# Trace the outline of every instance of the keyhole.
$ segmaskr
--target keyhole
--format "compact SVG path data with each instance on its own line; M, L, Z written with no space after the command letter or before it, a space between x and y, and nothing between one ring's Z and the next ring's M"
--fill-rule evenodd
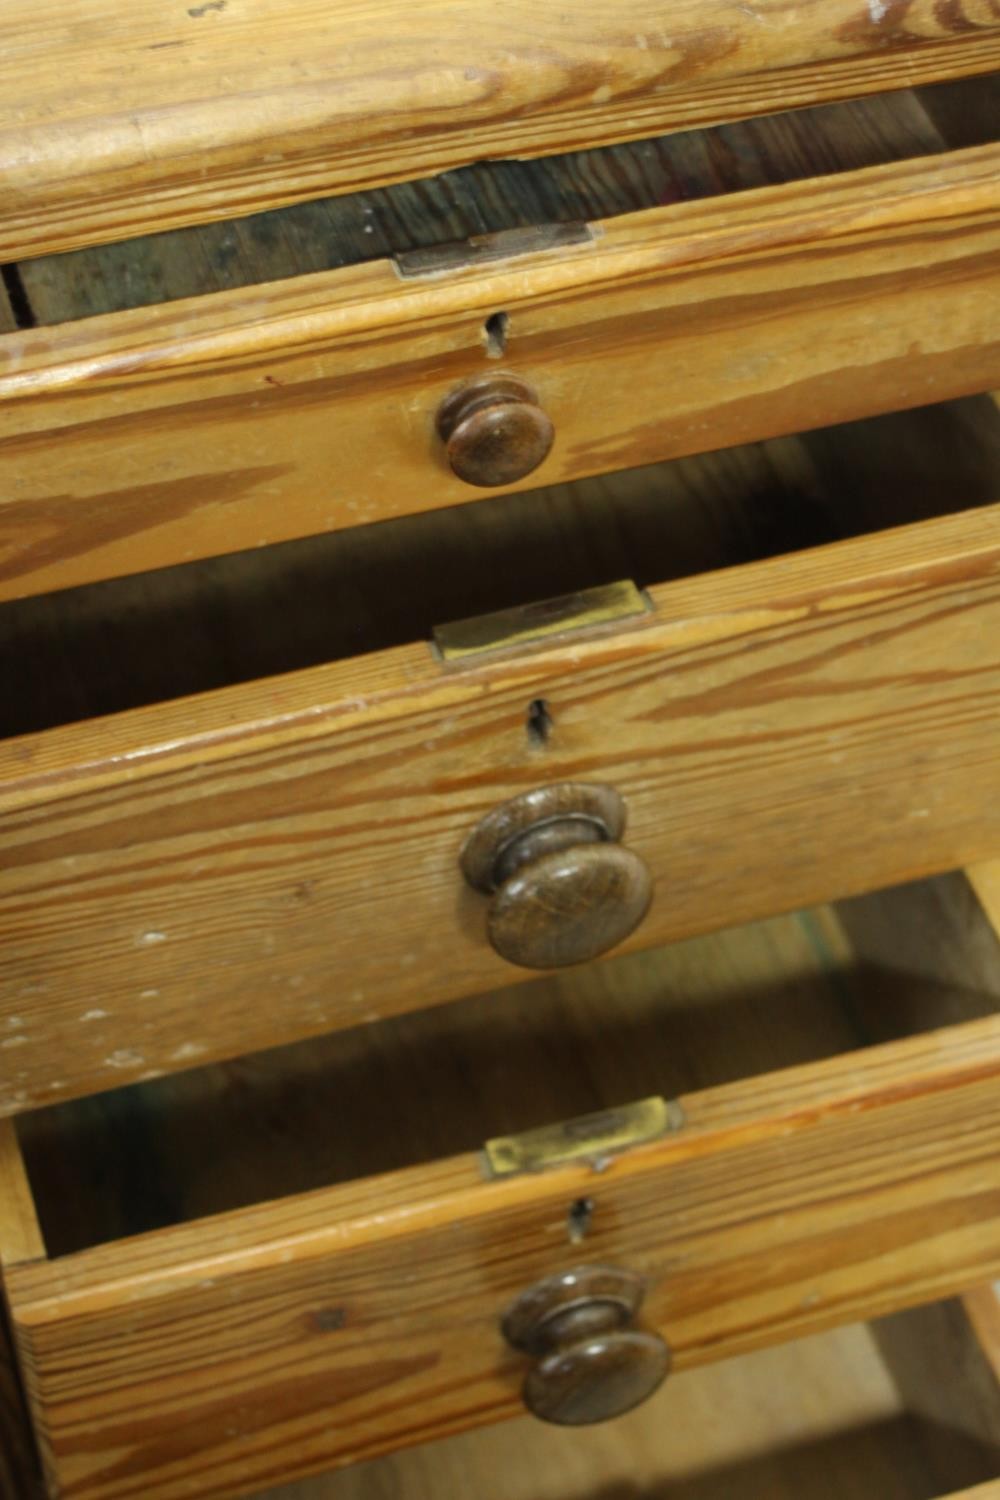
M548 741L554 726L554 722L546 700L540 698L532 701L529 707L527 717L527 732L530 743L537 746L544 746Z
M484 328L484 338L487 357L493 359L501 359L506 352L510 318L506 312L501 311L493 314L487 319Z
M589 1231L595 1208L593 1200L589 1198L579 1198L571 1206L568 1214L567 1223L568 1236L571 1243L575 1245L582 1243Z

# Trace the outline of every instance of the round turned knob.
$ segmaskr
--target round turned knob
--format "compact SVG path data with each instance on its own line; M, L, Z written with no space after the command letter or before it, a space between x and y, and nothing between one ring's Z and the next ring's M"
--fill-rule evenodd
M539 405L537 395L527 383L513 374L488 375L460 387L443 400L437 415L437 428L453 471L461 480L479 487L495 487L511 484L534 472L549 454L554 440L554 425Z
M598 785L562 783L533 790L494 809L475 829L462 851L462 869L468 884L492 897L487 919L488 938L498 954L513 964L534 969L554 968L588 961L610 950L634 931L648 911L653 890L649 871L639 856L617 844L625 829L625 804L613 788Z
M528 1410L543 1420L562 1425L585 1425L615 1418L639 1405L657 1390L670 1370L671 1352L662 1337L632 1328L644 1296L645 1284L640 1276L613 1268L587 1265L546 1279L528 1290L509 1308L502 1321L502 1332L511 1346L537 1359L526 1377L522 1394Z

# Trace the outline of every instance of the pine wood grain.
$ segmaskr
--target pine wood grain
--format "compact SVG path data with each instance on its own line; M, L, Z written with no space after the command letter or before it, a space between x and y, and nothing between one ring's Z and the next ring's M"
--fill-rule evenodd
M0 605L0 647L7 691L0 705L0 734L7 738L176 698L430 638L439 624L631 578L642 588L992 503L1000 473L1000 422L992 399L979 397L742 447L417 515Z
M991 402L981 399L923 412L899 433L892 419L872 419L861 448L870 466L850 460L851 482L827 484L801 440L791 438L418 515L0 605L0 647L8 690L0 707L0 731L5 738L430 638L438 624L632 578L640 587L857 534L883 522L907 522L994 501L1000 465L1000 422ZM899 508L888 505L879 454L900 468ZM839 428L839 443L854 457L850 431Z
M0 23L0 94L4 98L0 154L7 195L0 258L9 259L211 219L440 170L489 157L531 155L661 133L666 130L994 70L1000 57L997 20L989 0L967 0L951 10L923 0L868 10L853 0L802 0L791 9L772 0L672 0L667 12L642 0L624 0L612 9L589 0L569 12L508 3L500 20L484 0L436 0L415 10L387 0L340 4L335 28L320 0L225 0L208 8L145 0L124 10L104 0L9 0ZM67 76L76 80L70 106L64 89Z
M181 1496L196 1476L203 1495L234 1495L281 1473L289 1478L517 1412L519 1367L496 1333L496 1315L517 1290L579 1251L565 1240L567 1206L584 1194L597 1203L588 1251L597 1258L623 1260L653 1281L647 1316L669 1337L680 1369L961 1289L1000 1270L1000 1202L993 1165L1000 1145L1000 1023L994 1019L683 1099L688 1125L680 1136L620 1157L597 1176L584 1166L488 1185L473 1157L320 1192L102 1247L50 1263L10 1267L8 1285L40 1438L67 1497Z
M1 748L3 1023L20 1020L0 1094L3 1112L473 993L516 977L485 944L481 898L462 888L456 859L466 833L494 804L536 783L574 778L615 784L629 806L629 844L651 865L658 887L651 914L631 944L648 945L992 856L1000 846L995 724L1000 683L1000 523L994 506L652 590L655 612L633 628L449 673L420 644L9 742ZM527 731L529 704L547 699L554 729L542 746Z
M835 917L823 908L713 934L460 1001L193 1070L19 1117L18 1132L52 1257L229 1210L477 1151L484 1141L658 1094L671 1098L851 1052L859 1038L843 1003L847 988L854 1008L869 986L858 980ZM942 1018L954 1016L948 991L932 983ZM968 1005L968 989L956 980L953 1006ZM923 981L908 974L906 988L919 995Z
M0 1220L4 1225L3 1241L0 1245L0 1267L9 1260L17 1263L44 1258L45 1248L35 1209L32 1193L12 1122L5 1120L0 1125Z
M1000 861L992 861L970 868L969 877L979 902L997 931L1000 932Z
M645 209L941 153L946 144L929 115L934 89L922 103L910 89L899 92L635 142L532 160L485 161L418 181L301 204L237 220L172 231L22 262L17 269L37 322L49 324L386 258L404 251L520 227L601 220ZM970 79L961 85L964 110L989 115L992 96L988 79ZM988 144L995 131L952 144Z
M510 313L509 362L535 385L558 430L554 455L520 489L990 388L1000 379L1000 146L628 216L607 223L595 243L431 281L401 282L385 262L6 337L0 386L0 530L5 548L0 595L6 598L477 498L477 492L450 474L432 435L436 405L457 381L485 368L484 319L501 307Z
M929 1462L926 1439L933 1436L933 1424L908 1408L878 1347L879 1323L872 1328L854 1326L677 1376L663 1401L606 1427L570 1434L551 1431L527 1420L460 1436L314 1480L267 1490L260 1500L439 1500L440 1496L492 1494L501 1475L503 1500L663 1500L841 1500L847 1495L874 1500L939 1500L970 1472L977 1478L992 1471L990 1451L954 1432L940 1463ZM924 1320L924 1309L898 1316L894 1321ZM954 1393L959 1401L966 1386L959 1380Z
M465 1434L314 1480L267 1490L260 1500L438 1500L442 1495L491 1493L501 1474L503 1500L628 1500L669 1495L672 1500L836 1500L852 1494L867 1500L943 1500L996 1500L1000 1481L952 1494L965 1475L982 1476L995 1468L996 1454L961 1431L948 1432L909 1407L879 1346L882 1324L854 1326L676 1376L664 1400L606 1427L566 1434L523 1419L502 1427ZM895 1325L932 1321L927 1333L933 1360L934 1308L895 1315ZM949 1368L956 1403L966 1393L962 1362ZM965 1328L964 1347L973 1353L974 1335Z
M1000 1009L1000 951L966 881L954 874L844 903L719 932L460 1001L216 1064L22 1116L17 1128L52 1256L280 1197L478 1150L484 1141L656 1094L674 1097L829 1058L877 1040L900 1040L968 1020L990 1018ZM869 932L874 925L883 944L876 963ZM872 1012L889 1022L872 1036ZM927 924L934 940L915 944Z

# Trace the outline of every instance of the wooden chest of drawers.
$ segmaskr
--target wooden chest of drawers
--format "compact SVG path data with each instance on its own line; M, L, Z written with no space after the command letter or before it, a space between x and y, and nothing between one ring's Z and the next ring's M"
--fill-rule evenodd
M498 39L478 0L442 0L402 22L396 5L345 5L334 38L324 6L263 1L114 12L100 0L30 9L18 0L0 20L0 161L7 192L0 324L0 635L4 680L0 783L0 1245L12 1344L51 1494L79 1500L237 1496L515 1415L523 1402L563 1422L613 1414L646 1381L958 1294L1000 1275L1000 963L1000 410L1000 149L995 141L1000 24L990 5L920 6L666 4L537 16L516 5ZM970 1310L907 1314L907 1329L958 1327L981 1394L990 1384L985 1291ZM991 1478L992 1414L974 1456L949 1453L929 1494ZM9 1489L30 1494L32 1444L9 1438ZM63 103L69 65L83 79L73 115Z

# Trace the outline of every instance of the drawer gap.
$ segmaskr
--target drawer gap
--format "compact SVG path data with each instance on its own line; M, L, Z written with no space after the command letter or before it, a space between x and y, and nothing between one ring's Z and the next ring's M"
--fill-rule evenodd
M486 161L424 179L335 196L240 218L19 261L20 270L35 317L42 326L395 257L405 269L458 261L453 244L495 235L583 235L583 225L633 212L942 152L959 137L961 146L991 143L997 137L998 82L989 76L963 80L960 110L947 100L935 105L942 86L875 94L866 99L817 105L707 128L529 160Z
M19 1120L22 1146L50 1256L66 1255L93 1244L251 1205L256 1201L413 1168L468 1152L472 1177L479 1181L482 1142L539 1130L559 1138L559 1122L618 1109L653 1093L681 1102L666 1107L667 1136L683 1120L699 1125L699 1089L739 1095L741 1082L936 1031L1000 1017L1000 944L967 878L956 874L614 960L465 1001L33 1112ZM600 1171L591 1177L600 1224Z
M231 220L18 261L26 291L43 326L361 264L399 256L404 266L434 264L450 253L441 242L464 242L495 234L533 234L549 222L556 234L581 233L574 226L664 205L945 151L947 138L929 113L938 92L933 86L919 95L905 90L695 130L531 160L488 160L420 180L324 198ZM987 117L998 91L991 77L963 82L963 98L985 98L978 108L967 104L965 120L983 121L978 128L962 123L964 144L987 144L997 136Z
M441 622L530 607L557 596L585 593L631 577L640 592L677 580L1000 501L1000 411L991 397L982 396L706 455L444 509L0 605L0 650L6 681L0 704L0 740L192 694L431 640Z
M721 934L698 954L689 946L576 974L562 989L558 1035L532 1108L620 1079L637 1063L688 1081L685 1128L603 1162L485 1183L472 1155L296 1194L295 1166L339 1142L352 1172L365 1172L363 1106L369 1095L378 1136L427 1140L484 1107L526 1105L552 981L463 1020L463 1007L406 1021L407 1038L381 1027L363 1031L375 1068L335 1073L321 1044L123 1091L143 1111L119 1112L109 1135L94 1128L109 1099L23 1117L18 1126L40 1212L51 1219L50 1189L78 1214L92 1193L83 1166L118 1203L113 1240L71 1252L50 1232L48 1261L22 1228L24 1184L9 1122L0 1136L0 1240L14 1332L48 1473L66 1500L114 1500L94 1456L154 1500L173 1500L177 1480L194 1476L207 1500L227 1500L282 1475L290 1481L518 1412L522 1363L504 1355L497 1318L514 1295L571 1263L620 1263L649 1282L642 1318L672 1345L675 1373L632 1423L650 1421L647 1460L700 1431L696 1411L710 1411L710 1439L671 1478L671 1493L757 1495L787 1477L796 1500L874 1481L881 1499L915 1500L988 1481L1000 1450L994 1278L1000 1273L1000 1207L996 1187L1000 1058L997 866L895 892L867 898L860 958L831 908ZM253 1206L135 1234L135 1178L118 1181L117 1154L148 1178L183 1184L188 1215L205 1185L252 1190ZM924 976L937 1018L963 1022L914 1035L920 1004L895 1005L893 991L919 991ZM865 1008L906 1031L895 1043L859 1048L856 1022ZM386 1401L398 1365L381 1366L386 1347L414 1354L404 1392ZM38 1161L39 1138L60 1114L64 1127L46 1164ZM319 1392L324 1419L304 1450L298 1422L313 1419ZM869 934L893 932L897 947L875 959ZM131 1440L136 1390L143 1392L143 1423ZM294 1128L306 1092L313 1092L304 1134ZM515 1450L527 1463L535 1437L529 1428ZM796 1053L816 1059L757 1073ZM397 1043L407 1071L393 1076ZM732 1080L701 1086L712 1070Z

